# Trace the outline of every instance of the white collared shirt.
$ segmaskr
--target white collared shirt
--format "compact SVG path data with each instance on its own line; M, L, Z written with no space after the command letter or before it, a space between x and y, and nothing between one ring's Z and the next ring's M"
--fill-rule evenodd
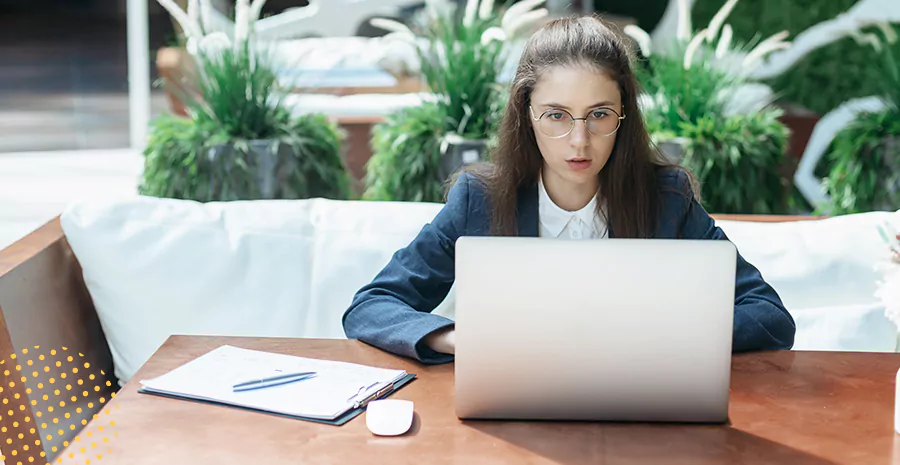
M554 203L547 192L542 180L539 178L539 209L540 237L545 237L574 240L608 238L608 233L606 224L602 216L597 213L597 204L598 200L596 196L584 207L577 211L571 212L563 209Z

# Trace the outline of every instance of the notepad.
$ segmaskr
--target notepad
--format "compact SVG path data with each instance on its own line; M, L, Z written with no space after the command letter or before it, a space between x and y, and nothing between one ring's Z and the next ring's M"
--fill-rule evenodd
M139 392L215 403L245 408L303 419L316 420L341 424L359 413L368 400L385 396L414 377L403 370L386 369L350 363L301 357L258 351L223 345L159 377L141 381ZM307 380L258 390L234 392L233 385L249 380L269 377L283 373L306 372L317 372L316 376Z

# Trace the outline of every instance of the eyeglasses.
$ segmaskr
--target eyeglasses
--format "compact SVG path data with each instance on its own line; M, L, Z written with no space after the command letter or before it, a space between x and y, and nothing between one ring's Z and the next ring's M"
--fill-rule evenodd
M574 128L575 120L583 120L589 133L594 135L609 136L616 132L620 126L621 120L625 119L625 115L620 116L616 111L610 108L596 108L592 110L583 118L574 118L571 113L563 109L549 109L542 113L540 117L535 116L533 107L529 106L532 119L539 122L538 125L542 133L552 138L559 138L567 136Z

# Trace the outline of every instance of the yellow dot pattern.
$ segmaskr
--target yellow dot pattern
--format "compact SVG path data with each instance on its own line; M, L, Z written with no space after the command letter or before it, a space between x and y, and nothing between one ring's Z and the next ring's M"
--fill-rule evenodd
M91 414L94 424L81 416L86 412L82 407L86 404L89 413L107 403L103 387L112 388L112 381L103 379L106 373L99 369L99 376L91 372L91 364L83 360L84 354L78 353L77 358L64 346L61 351L54 349L49 351L49 356L39 351L40 346L34 346L34 353L26 357L31 349L22 349L20 359L18 354L12 354L7 358L15 363L15 371L7 369L2 372L7 378L0 388L1 403L10 407L6 413L11 417L26 412L26 406L30 406L36 421L32 425L30 416L23 415L26 428L20 429L20 422L14 420L12 432L2 426L2 431L29 443L21 445L18 450L8 447L13 441L9 436L3 448L5 452L20 461L5 463L46 463L44 447L48 447L54 455L62 451L78 465L90 465L92 460L102 461L105 456L113 453L112 449L98 450L100 444L109 444L111 438L118 437L118 432L112 431L116 424L114 419L105 424L98 424L99 412ZM83 435L93 439L88 449L87 444L76 451L68 450L71 442L66 439L66 434L72 434L75 442L80 442ZM59 387L51 392L44 392L45 383ZM59 384L56 377L44 377L52 371L58 372ZM62 442L62 446L48 444L54 440ZM115 409L110 408L103 409L107 416ZM109 400L115 398L116 392L109 392ZM42 422L37 419L42 418L45 412L49 417ZM100 394L98 405L92 396ZM56 461L62 464L64 456L58 456ZM78 404L80 398L84 398L85 404ZM51 426L52 431L47 427L51 423L60 427ZM6 460L7 456L0 456L0 461ZM65 368L66 362L74 365ZM5 364L6 360L0 360L0 365ZM32 435L26 439L26 431ZM54 370L54 366L65 371ZM31 368L23 369L23 365Z

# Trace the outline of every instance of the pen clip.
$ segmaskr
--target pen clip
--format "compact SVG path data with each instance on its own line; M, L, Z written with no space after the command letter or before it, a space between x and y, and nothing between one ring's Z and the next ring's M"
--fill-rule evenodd
M360 408L366 406L370 401L375 400L385 395L393 390L394 384L393 382L387 382L385 385L359 400L354 401L352 399L359 397L362 393L367 392L373 387L374 387L381 383L374 383L368 386L361 386L357 393L348 398L348 402L353 401L353 408Z

